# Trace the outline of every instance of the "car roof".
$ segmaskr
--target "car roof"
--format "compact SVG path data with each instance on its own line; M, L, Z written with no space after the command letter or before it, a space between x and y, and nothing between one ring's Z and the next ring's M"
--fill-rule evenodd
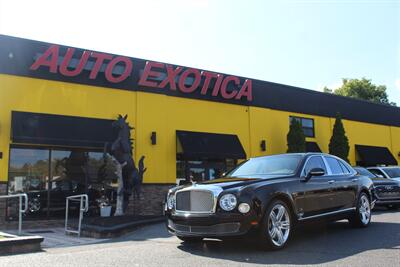
M325 153L319 152L306 152L304 153L283 153L277 154L267 155L252 157L250 158L260 158L273 156L277 156L292 155L306 156L315 155L331 156L336 157L336 156Z
M400 166L371 166L373 167L369 167L366 169L373 169L371 168L381 169L379 168L384 169L389 169L400 168Z

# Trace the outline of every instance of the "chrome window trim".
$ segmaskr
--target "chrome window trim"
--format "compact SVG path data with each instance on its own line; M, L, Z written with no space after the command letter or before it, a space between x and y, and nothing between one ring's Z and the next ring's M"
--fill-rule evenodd
M330 171L330 175L328 176L348 176L355 175L357 172L352 168L350 169L347 163L343 160L335 156L331 155L322 155L323 159L324 157L325 162L328 166ZM327 162L326 158L332 158L337 160L338 162L343 164L350 172L351 173L342 173L344 172L337 174L333 174L330 167L328 162Z
M305 173L305 168L309 160L314 157L321 157L323 162L324 162L325 168L327 171L327 173L321 177L323 177L329 175L330 171L330 169L328 169L327 165L324 159L322 154L320 155L315 155L309 156L306 160L300 173L302 177L304 177L308 174Z

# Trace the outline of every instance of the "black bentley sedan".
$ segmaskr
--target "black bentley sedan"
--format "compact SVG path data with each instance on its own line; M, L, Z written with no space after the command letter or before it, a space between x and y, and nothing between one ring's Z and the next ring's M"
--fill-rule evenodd
M252 158L244 162L221 178L200 183L175 187L168 192L165 207L165 212L167 219L167 227L169 231L185 242L198 242L205 238L218 238L222 239L234 236L256 236L262 244L273 249L283 248L287 243L296 224L324 219L334 220L347 219L354 227L366 227L370 224L373 201L373 183L368 177L360 175L346 162L336 157L321 153L305 153L301 154L285 154Z
M376 201L376 206L384 206L390 209L400 209L400 179L392 178L388 176L384 176L382 172L380 172L381 167L375 167L368 169L360 167L355 167L353 168L362 175L367 176L371 178L373 182ZM391 170L395 170L394 167L382 167ZM390 171L387 172L390 173Z

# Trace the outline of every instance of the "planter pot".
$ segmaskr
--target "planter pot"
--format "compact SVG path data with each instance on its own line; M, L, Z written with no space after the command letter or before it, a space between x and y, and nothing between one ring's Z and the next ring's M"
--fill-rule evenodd
M105 207L100 207L100 216L103 217L110 217L111 213L112 206L103 206Z

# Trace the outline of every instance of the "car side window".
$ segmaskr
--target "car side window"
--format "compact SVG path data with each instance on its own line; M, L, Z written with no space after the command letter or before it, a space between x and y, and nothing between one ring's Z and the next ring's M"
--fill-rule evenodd
M315 168L322 168L325 172L326 174L326 167L323 160L321 156L312 156L307 162L305 166L303 175L308 175L306 174L310 172L309 171Z
M344 174L350 174L351 172L347 166L343 163L340 161L339 162L339 163L342 169Z
M338 160L332 157L325 157L326 160L331 170L333 175L337 175L342 174L344 173L342 168Z
M368 170L379 177L380 177L384 178L385 176L380 170L376 169L368 169Z

